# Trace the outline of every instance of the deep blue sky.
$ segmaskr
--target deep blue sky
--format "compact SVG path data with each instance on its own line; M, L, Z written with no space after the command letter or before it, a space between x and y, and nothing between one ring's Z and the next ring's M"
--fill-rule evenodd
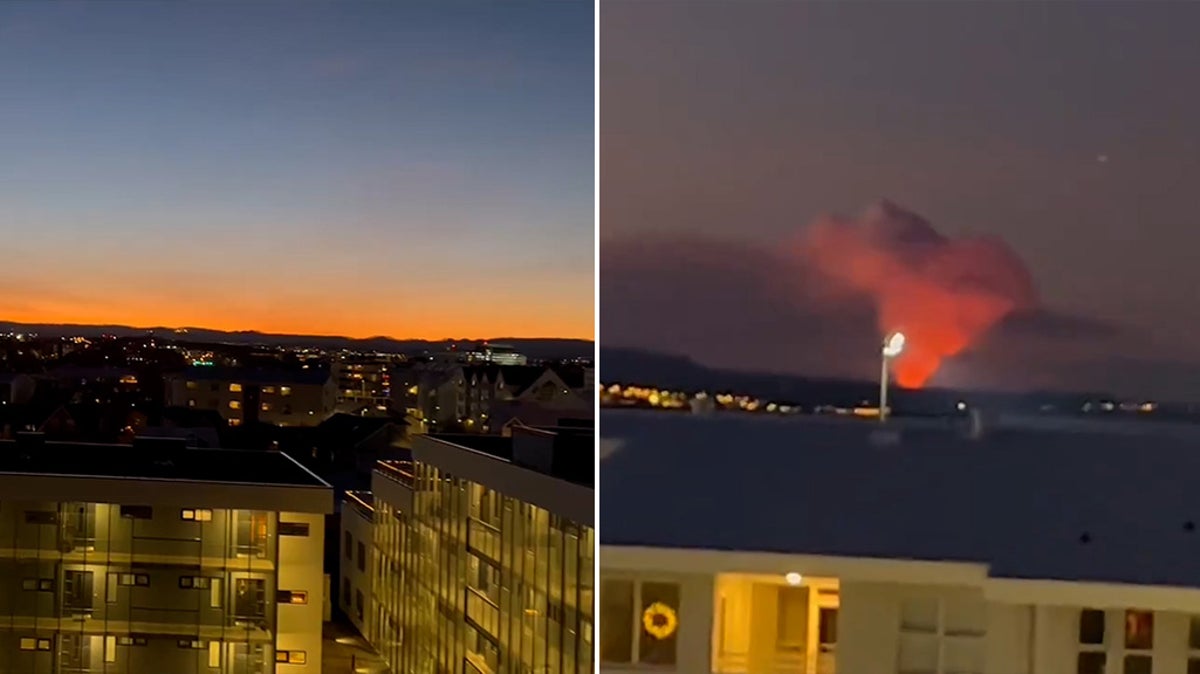
M424 337L507 335L592 335L593 241L593 8L587 2L421 3L305 2L0 2L0 202L6 231L19 233L0 279L0 319L117 322Z

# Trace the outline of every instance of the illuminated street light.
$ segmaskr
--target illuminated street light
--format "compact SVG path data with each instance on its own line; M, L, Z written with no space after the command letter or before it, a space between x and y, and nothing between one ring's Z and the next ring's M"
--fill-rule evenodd
M785 579L788 585L794 586L798 586L802 584L803 578L801 574L796 572L791 572L785 575Z
M884 342L881 349L881 365L879 418L881 423L885 421L888 413L888 387L889 365L890 361L899 356L905 347L906 339L902 332L897 331L891 334Z

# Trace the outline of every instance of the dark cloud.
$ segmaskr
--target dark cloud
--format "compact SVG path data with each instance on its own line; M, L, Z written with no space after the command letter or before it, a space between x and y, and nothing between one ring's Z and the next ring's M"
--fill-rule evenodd
M826 281L803 266L788 250L768 250L743 244L660 235L644 240L622 237L602 241L600 259L601 343L607 346L632 346L686 355L709 366L821 376L872 378L878 375L876 314L868 298L830 295ZM1155 361L1153 347L1144 336L1111 322L1035 307L1008 315L968 351L948 360L931 384L972 388L1102 390L1152 397L1182 398L1200 389L1200 368ZM1129 354L1128 358L1112 359L1114 353Z

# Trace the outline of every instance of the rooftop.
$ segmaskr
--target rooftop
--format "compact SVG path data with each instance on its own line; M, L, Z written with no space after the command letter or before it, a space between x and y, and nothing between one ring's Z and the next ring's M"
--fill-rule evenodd
M469 434L433 434L428 437L478 452L520 467L583 486L592 487L594 483L594 430L586 427L516 427L512 428L512 436ZM519 443L526 443L534 435L549 442L549 455L541 465L533 465L528 454L520 450Z
M236 382L246 384L271 385L324 385L331 377L330 372L322 368L310 369L267 369L245 368L203 367L189 367L182 374L186 379L199 381Z
M281 452L183 447L183 442L155 439L138 439L131 445L50 442L31 436L12 440L0 440L0 475L7 474L172 480L229 484L311 487L329 487L326 483L287 455Z
M1191 562L1200 551L1200 493L1192 483L1200 468L1200 426L1181 424L1111 424L1037 418L994 419L975 438L963 432L962 420L893 421L885 434L877 423L840 419L715 414L708 416L613 410L602 413L601 544L771 552L986 563L997 577L1078 580L1200 587L1200 568Z

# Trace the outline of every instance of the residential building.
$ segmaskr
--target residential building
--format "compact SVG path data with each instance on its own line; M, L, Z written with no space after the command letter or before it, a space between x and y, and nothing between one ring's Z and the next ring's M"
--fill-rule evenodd
M321 671L324 522L333 505L332 488L283 453L187 448L182 441L138 440L131 446L56 443L28 433L0 444L0 672L15 674L43 672L108 672L120 674L214 674L317 673Z
M337 385L337 402L339 411L371 415L388 412L392 399L391 386L391 374L395 367L394 357L383 355L354 355L342 354L333 361L332 371Z
M167 377L166 405L218 411L230 426L259 422L283 426L317 426L334 412L337 399L336 383L329 371L317 368L290 370L267 370L209 367L194 367Z
M471 362L480 362L501 365L513 365L522 366L528 364L528 357L516 351L514 346L507 344L484 342L471 351L465 353L465 359Z
M28 403L33 399L37 386L36 380L29 375L13 373L0 373L0 405L19 405Z
M467 671L488 674L531 672L587 674L593 670L594 450L592 429L524 429L508 437L481 435L426 435L415 438L412 461L381 461L372 476L372 497L350 492L342 512L344 607L397 674L435 674Z
M522 416L515 411L521 407L530 418L574 418L593 415L595 392L586 388L584 370L573 367L470 365L455 363L430 362L415 364L396 374L401 385L394 408L406 410L410 420L410 432L417 434L451 430L467 432L497 432L508 420ZM529 412L535 407L546 413Z
M1200 494L1191 483L1199 465L1197 427L1165 424L1006 418L962 428L945 419L878 422L715 414L703 416L615 410L603 413L601 446L602 518L599 658L602 670L737 674L756 672L879 674L906 672L1041 674L1200 672L1200 568L1191 561L1200 546Z

